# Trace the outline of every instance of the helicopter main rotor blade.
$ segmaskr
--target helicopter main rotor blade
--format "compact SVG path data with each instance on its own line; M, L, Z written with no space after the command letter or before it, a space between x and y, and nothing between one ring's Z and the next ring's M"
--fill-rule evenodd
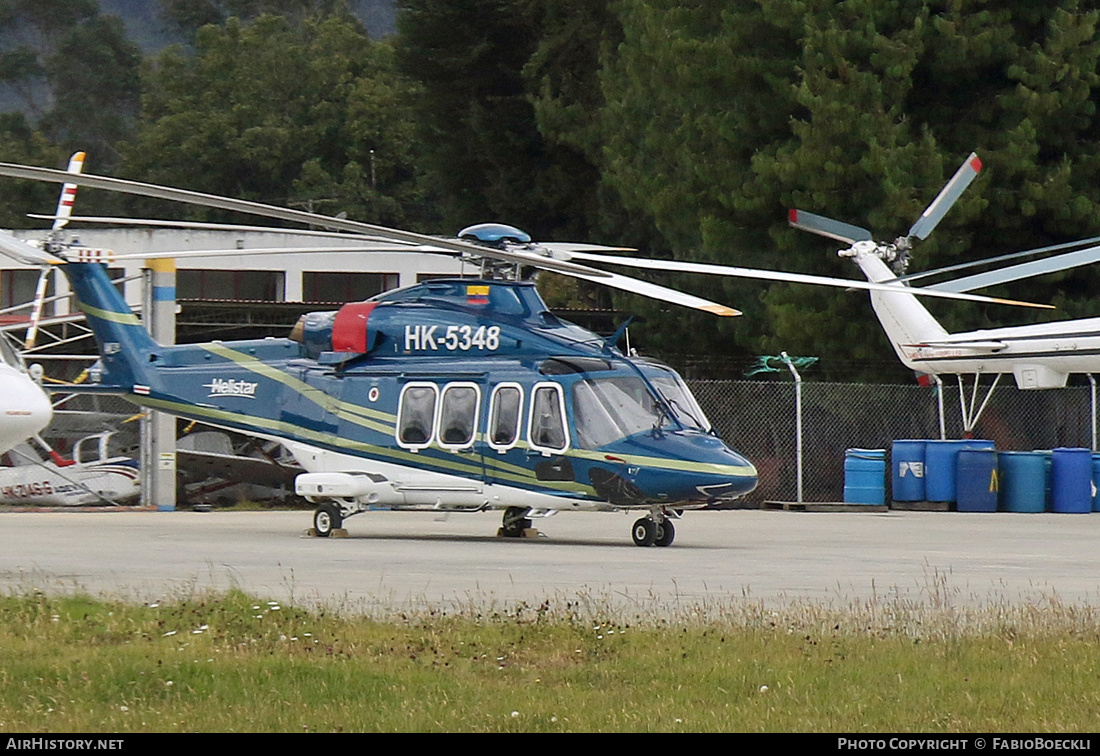
M934 285L926 288L947 292L963 292L1068 269L1094 263L1100 259L1100 245L1040 260L1023 263Z
M846 223L812 213L795 209L790 209L788 215L789 225L793 227L846 243L852 244L858 241L872 241L872 235L868 230Z
M64 171L0 162L0 176L58 183L70 182L89 187L255 215L349 231L374 235L398 242L438 247L450 253L463 253L495 258L511 263L537 267L569 275L578 274L599 278L605 277L602 271L539 255L512 250L503 250L460 241L439 238L426 235L259 203L150 184L89 174L74 175Z
M4 254L17 261L28 265L39 266L61 264L64 260L26 243L5 232L0 231L0 254Z
M104 250L76 247L71 249L76 253L72 262L111 262L131 260L162 259L179 259L263 255L306 254L423 252L433 254L448 254L446 250L423 245L414 247L413 246L379 243L370 247L364 244L343 246L324 246L258 247L211 249L161 250L145 253L131 253L117 254Z
M445 239L258 203L149 184L82 173L78 178L67 172L0 162L0 176L63 183L69 181L91 187L280 219L376 236L394 242L426 247L446 253L469 254L552 271L722 316L733 316L741 313L735 309L662 286L543 255L536 252L513 249L503 250L460 241ZM0 233L0 251L25 262L29 257L28 251L43 254L9 236L10 244ZM51 256L49 262L61 262Z
M909 282L926 278L975 267L1003 262L1024 257L1078 247L1082 247L1100 242L1100 237L1093 237L1086 239L1064 243L972 261L904 276L894 280Z
M741 311L711 301L639 279L601 271L606 277L589 277L582 275L575 275L575 277L616 288L628 292L699 310L720 316L729 317L742 315Z
M933 201L926 209L909 231L909 237L915 236L922 240L928 236L969 185L976 178L982 167L981 161L975 153L971 153Z
M68 220L74 222L123 226L140 226L221 231L252 231L285 235L312 236L330 238L365 240L375 239L393 244L393 240L362 234L351 235L347 232L333 231L323 231L312 229L299 229L241 224L233 224L153 219L140 219L103 216L70 216ZM29 213L26 217L43 220L54 220L59 216Z
M658 270L708 274L786 282L822 285L843 288L849 288L955 299L959 298L971 301L1048 309L1054 309L1051 305L1033 303L926 288L909 287L899 284L883 284L829 277L709 264L598 255L585 253L575 253L573 257L591 262Z

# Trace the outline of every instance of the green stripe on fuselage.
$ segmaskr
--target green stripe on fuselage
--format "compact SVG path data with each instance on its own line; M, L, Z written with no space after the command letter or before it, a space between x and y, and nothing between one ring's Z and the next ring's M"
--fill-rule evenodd
M394 415L339 400L278 368L236 351L227 348L223 345L210 343L199 345L203 348L218 356L225 358L252 372L280 383L340 418L375 431L390 434L394 433L396 420ZM371 418L382 422L372 422Z

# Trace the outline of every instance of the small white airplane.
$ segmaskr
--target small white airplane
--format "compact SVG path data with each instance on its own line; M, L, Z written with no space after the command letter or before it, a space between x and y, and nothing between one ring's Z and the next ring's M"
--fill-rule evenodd
M42 461L29 447L16 447L8 453L12 466L0 467L0 504L11 504L41 506L76 506L102 504L118 505L140 496L140 481L137 461L125 455L111 454L109 432L80 439L74 446L71 460L65 460L51 450L49 460Z
M854 260L869 281L894 287L897 291L871 290L870 295L873 309L902 363L916 372L936 376L945 374L958 376L961 391L963 374L974 376L974 391L968 407L963 399L964 432L972 431L1002 374L1012 374L1020 390L1064 388L1070 373L1100 373L1100 317L949 333L906 286L907 280L974 265L1093 243L1096 239L1041 249L902 278L913 239L924 239L978 173L982 166L976 154L971 154L906 236L889 243L876 242L868 230L796 209L789 212L789 224L852 245L837 254ZM960 292L1083 265L1100 259L1100 246L1090 248L927 287L938 290ZM981 404L977 406L979 381L983 375L995 376Z

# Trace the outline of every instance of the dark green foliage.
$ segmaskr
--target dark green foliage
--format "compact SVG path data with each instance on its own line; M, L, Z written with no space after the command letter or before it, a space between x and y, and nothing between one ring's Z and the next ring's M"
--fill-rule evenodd
M0 162L8 162L64 168L67 157L62 150L50 144L42 134L31 127L23 115L16 113L0 113ZM21 228L27 225L26 213L52 210L57 201L57 188L53 185L36 182L3 179L0 183L0 228Z
M840 275L845 270L830 252L839 245L785 228L785 209L797 207L866 226L884 241L903 234L970 150L979 151L987 169L930 239L916 247L916 270L1096 233L1098 225L1096 167L1096 13L1074 2L983 5L903 0L886 3L857 0L845 3L781 0L679 3L623 0L624 43L602 74L607 103L607 175L631 205L652 216L678 257ZM734 332L737 342L759 352L826 356L820 367L830 373L837 358L871 360L890 354L862 295L790 286L752 286L762 293L763 313L751 298L722 300L746 310L756 336ZM949 327L1021 321L1021 313L953 305L935 307ZM715 351L717 340L675 332L675 345L690 344L689 351ZM1042 290L1029 283L1027 297L1056 297L1060 287ZM1086 312L1095 305L1080 301L1066 312Z
M6 43L0 55L0 79L16 97L23 110L35 119L37 128L64 150L85 149L96 154L99 167L113 167L117 142L127 137L137 112L140 93L138 70L142 58L137 47L127 39L121 19L100 15L96 0L9 0L0 4L0 41Z
M128 136L138 96L137 55L116 21L100 16L95 0L0 0L0 81L21 100L32 119L0 122L0 152L32 162L58 165L71 147L86 147L97 170L110 172L118 148L128 176L206 191L299 206L442 234L489 219L517 224L537 238L635 245L643 255L859 277L833 254L838 244L787 228L785 211L792 206L865 226L884 242L902 236L968 153L977 150L986 168L932 236L914 249L914 271L1100 233L1100 123L1097 118L1100 10L1082 0L1010 0L1001 3L912 0L400 0L399 36L390 43L371 43L342 0L162 0L165 16L186 34L190 46L166 51L145 72L137 134ZM615 306L647 317L631 331L635 344L682 365L705 357L747 364L758 354L821 356L815 375L904 378L862 294L799 286L652 274L653 280L740 308L744 318L720 319L616 293ZM1097 273L1078 270L993 292L1057 303L1060 317L1096 314ZM1015 310L939 303L929 307L952 329L1022 322L1030 316ZM585 285L556 287L559 304L610 306L610 294ZM32 30L16 41L14 28Z
M131 176L207 192L302 207L329 214L345 212L355 218L393 225L415 225L420 208L411 121L407 104L415 89L394 72L393 51L389 43L371 43L364 30L350 15L338 14L292 23L281 17L264 15L249 23L232 18L223 26L207 25L197 32L193 53L175 47L164 52L146 76L141 128L135 140L127 146L125 169Z

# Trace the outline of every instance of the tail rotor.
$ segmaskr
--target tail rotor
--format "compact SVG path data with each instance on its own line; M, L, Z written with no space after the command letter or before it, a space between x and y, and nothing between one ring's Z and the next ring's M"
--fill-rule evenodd
M788 220L792 227L851 244L851 248L840 252L841 256L855 257L860 254L873 253L891 265L896 275L903 275L907 267L914 239L923 240L927 238L966 189L981 171L982 164L976 153L971 153L948 182L911 227L907 235L898 237L891 243L875 242L871 233L866 229L811 213L794 209L789 211Z

